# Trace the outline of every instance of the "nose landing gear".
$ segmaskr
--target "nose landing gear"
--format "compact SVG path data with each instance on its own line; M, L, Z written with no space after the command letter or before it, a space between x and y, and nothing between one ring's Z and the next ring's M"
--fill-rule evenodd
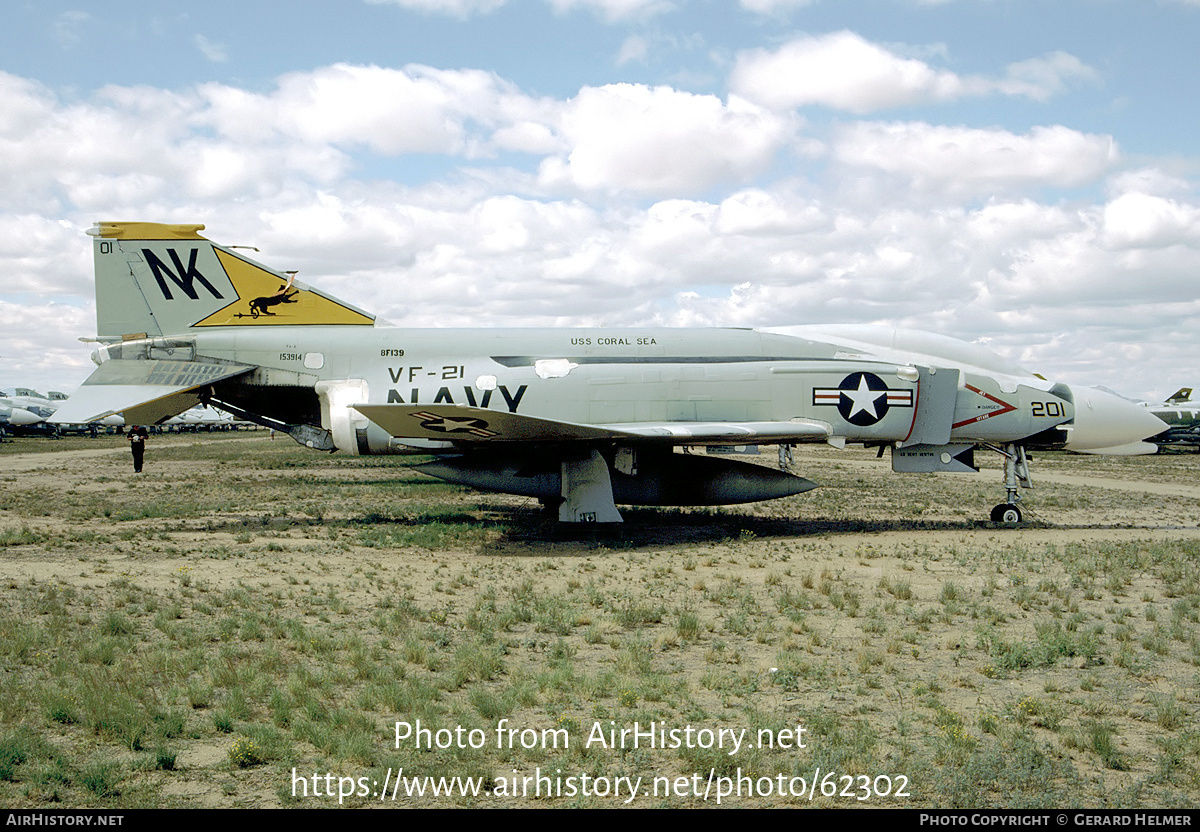
M1028 460L1024 446L1010 443L1001 448L994 446L986 446L1002 454L1005 459L1004 465L1005 485L1007 497L1005 502L997 505L991 510L990 518L993 522L1008 525L1017 525L1023 521L1023 513L1019 505L1021 498L1019 492L1020 487L1033 487L1029 474Z

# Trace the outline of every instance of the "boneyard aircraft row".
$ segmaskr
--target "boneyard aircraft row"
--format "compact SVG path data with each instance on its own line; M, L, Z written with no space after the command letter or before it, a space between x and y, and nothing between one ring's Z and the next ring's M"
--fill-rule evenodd
M1004 455L1006 500L991 512L996 521L1020 522L1019 487L1028 485L1027 448L1061 448L1103 453L1151 452L1143 439L1164 429L1145 409L1106 393L1043 380L976 346L940 336L872 327L749 329L408 329L377 324L373 316L199 235L204 226L104 222L93 229L97 291L98 368L52 419L85 423L122 411L128 424L157 423L202 402L287 433L308 447L357 455L408 453L435 455L416 469L455 483L537 498L563 521L620 522L617 504L710 505L766 500L807 491L816 484L789 471L679 450L702 446L860 443L890 449L893 469L900 472L973 471L973 450L985 447Z
M1172 394L1163 404L1145 404L1148 410L1165 423L1167 429L1150 439L1162 452L1172 452L1179 451L1200 452L1200 400L1193 399L1193 388L1184 387Z
M43 422L46 418L26 408L8 396L0 396L0 438L12 430L29 427Z
M44 396L36 391L25 388L14 388L11 395L0 393L0 436L17 431L31 430L44 423L55 411L61 401L66 399L66 395L52 391L49 397Z

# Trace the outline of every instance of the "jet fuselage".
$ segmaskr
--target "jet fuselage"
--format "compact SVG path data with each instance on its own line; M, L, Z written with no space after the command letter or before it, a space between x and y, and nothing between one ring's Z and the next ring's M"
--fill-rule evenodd
M910 440L921 399L921 376L932 368L879 360L810 339L744 329L411 329L381 326L358 328L320 327L222 328L168 340L146 339L106 347L101 358L157 357L161 360L228 362L257 368L243 377L219 383L217 399L235 404L253 401L263 414L282 421L297 421L295 391L314 391L320 382L358 384L357 403L464 405L579 424L814 421L829 424L829 436L854 442L891 443ZM1045 433L1046 444L1065 445L1068 434L1046 433L1074 418L1071 390L1031 376L1018 379L933 367L933 371L956 375L948 442L1004 442ZM374 431L367 452L386 453L394 443L381 431ZM320 402L315 392L308 396L308 423L321 424Z

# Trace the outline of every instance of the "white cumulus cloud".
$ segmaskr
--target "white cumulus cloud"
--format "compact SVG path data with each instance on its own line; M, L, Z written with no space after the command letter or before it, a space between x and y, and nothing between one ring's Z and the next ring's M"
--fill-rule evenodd
M1115 141L1109 136L1085 134L1062 126L1036 127L1022 135L1003 130L914 123L862 122L846 126L832 144L832 153L840 163L897 175L919 189L953 193L985 193L995 189L1044 186L1076 187L1098 180L1119 159Z
M629 190L650 194L694 193L719 183L738 183L766 169L790 136L791 122L734 96L727 103L711 95L697 95L663 87L628 84L617 84L585 89L563 107L559 130L568 151L566 158L553 158L543 165L542 179L549 184L566 182L580 188L610 191Z
M730 80L731 89L739 95L777 109L819 105L860 114L913 105L948 102L967 97L1000 94L1044 100L1063 91L1071 78L1093 79L1096 73L1072 55L1061 52L1012 64L1000 79L960 75L869 41L854 32L845 30L822 35L796 38L775 49L750 49L739 54Z
M1132 192L1116 197L1104 207L1104 234L1106 242L1114 248L1134 248L1170 246L1178 244L1200 247L1200 207L1145 193Z

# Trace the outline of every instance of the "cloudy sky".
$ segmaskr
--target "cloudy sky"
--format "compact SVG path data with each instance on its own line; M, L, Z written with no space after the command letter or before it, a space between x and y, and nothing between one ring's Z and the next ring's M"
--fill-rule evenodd
M544 325L780 326L803 323L880 323L930 330L984 344L1042 375L1158 401L1180 386L1200 385L1200 0L438 0L336 0L73 3L8 2L0 38L0 385L73 390L92 369L80 337L95 333L89 225L101 219L204 223L215 242L258 246L257 257L401 326Z

